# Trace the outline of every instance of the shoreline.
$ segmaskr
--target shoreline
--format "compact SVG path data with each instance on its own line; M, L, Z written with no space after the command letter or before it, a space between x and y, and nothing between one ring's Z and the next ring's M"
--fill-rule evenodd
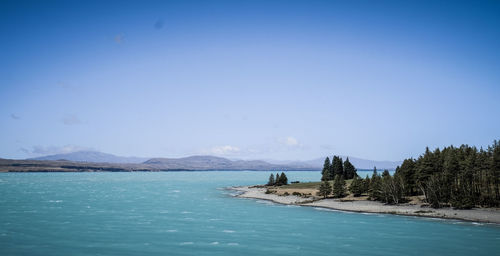
M495 208L476 208L468 210L457 210L449 208L443 208L437 209L408 204L392 205L387 205L380 202L364 200L358 201L341 201L337 199L318 199L314 197L302 197L290 195L286 196L279 196L275 194L265 194L266 189L250 186L229 187L228 189L240 192L234 197L253 199L257 199L271 201L275 203L286 205L292 205L321 208L341 211L361 213L386 214L430 218L444 219L493 224L500 224L500 211Z

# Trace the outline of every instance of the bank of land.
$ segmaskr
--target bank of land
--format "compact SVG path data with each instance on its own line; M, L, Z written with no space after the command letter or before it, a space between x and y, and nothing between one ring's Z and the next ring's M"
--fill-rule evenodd
M500 224L500 209L496 208L475 208L466 210L454 209L449 207L436 209L429 207L426 203L422 202L422 198L414 197L407 203L395 205L385 204L381 202L368 200L368 196L363 196L355 197L350 194L341 199L327 198L325 199L315 195L321 182L311 182L309 183L300 183L277 187L269 186L246 186L230 188L242 192L237 197L268 200L279 204L296 205L314 207L319 207L337 210L356 212L392 214L412 216L452 219Z

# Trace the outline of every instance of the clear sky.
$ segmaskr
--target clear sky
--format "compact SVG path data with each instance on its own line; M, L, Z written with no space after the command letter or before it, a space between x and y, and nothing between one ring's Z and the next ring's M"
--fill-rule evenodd
M0 1L0 158L21 158L86 149L128 156L167 157L207 154L246 159L304 160L335 154L349 155L376 160L399 160L422 153L426 147L467 144L485 147L500 136L500 1L181 1L60 1L4 1Z

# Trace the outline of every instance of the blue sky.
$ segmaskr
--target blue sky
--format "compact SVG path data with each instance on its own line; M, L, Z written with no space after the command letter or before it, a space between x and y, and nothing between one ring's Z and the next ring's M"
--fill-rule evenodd
M467 144L485 147L500 136L500 1L156 1L32 1L1 1L0 10L0 158L19 158L89 149L121 155L174 157L198 154L211 154L233 158L256 159L304 160L335 154L349 155L376 160L396 160L419 155L427 147Z

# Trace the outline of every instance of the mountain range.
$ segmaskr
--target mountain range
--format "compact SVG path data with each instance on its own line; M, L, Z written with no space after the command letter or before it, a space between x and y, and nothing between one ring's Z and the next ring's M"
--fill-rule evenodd
M176 169L199 170L217 169L222 170L259 170L290 169L296 170L305 169L321 169L325 158L319 158L306 161L251 160L231 160L226 158L213 156L193 156L178 158L154 158L132 157L125 157L94 151L80 151L64 154L58 154L26 159L29 160L47 160L56 161L63 160L77 162L123 164L140 164L151 168L160 169ZM402 161L379 161L363 159L349 156L349 159L357 169L371 169L375 166L379 169L395 169ZM342 156L344 160L348 156Z
M38 157L26 159L29 160L61 160L81 162L109 163L142 163L148 160L150 158L133 157L129 157L117 156L112 154L104 153L96 151L79 151L70 153L62 154L57 154Z

